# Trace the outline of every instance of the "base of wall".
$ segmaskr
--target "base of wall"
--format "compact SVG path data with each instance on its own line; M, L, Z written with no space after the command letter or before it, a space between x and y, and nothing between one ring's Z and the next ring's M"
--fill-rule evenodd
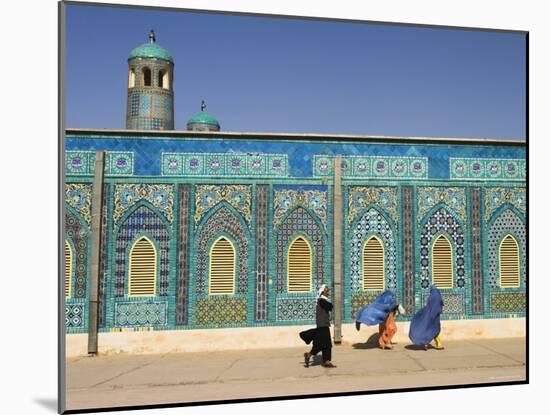
M98 342L98 350L101 355L122 353L143 354L178 352L198 352L232 350L265 349L295 347L307 347L298 335L299 332L313 327L312 325L301 326L267 327L216 329L123 332L107 333L99 333ZM507 319L445 320L441 322L442 328L441 338L443 342L473 338L491 338L524 337L526 333L526 318L511 318ZM342 342L346 344L363 343L372 335L378 333L378 326L368 327L362 325L360 331L355 330L355 324L342 324ZM67 334L66 339L66 357L87 356L87 334ZM409 322L397 322L398 331L393 341L405 344L411 343L408 338Z

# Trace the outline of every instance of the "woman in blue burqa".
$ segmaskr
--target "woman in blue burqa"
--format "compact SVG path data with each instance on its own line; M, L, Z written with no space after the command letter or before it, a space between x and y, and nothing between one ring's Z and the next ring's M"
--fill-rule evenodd
M322 351L322 366L330 368L337 367L331 361L331 352L332 346L330 334L330 313L333 309L333 305L328 298L329 292L327 285L323 284L318 291L316 310L316 328L300 332L299 334L303 341L307 344L313 343L311 351L304 353L305 366L309 367L310 357Z
M414 344L423 346L427 350L429 343L433 340L436 345L436 349L443 350L444 346L441 345L440 334L441 329L440 320L440 315L443 309L443 301L439 289L433 284L430 289L430 293L425 306L415 314L410 324L409 337Z
M359 330L361 322L368 326L379 324L379 344L381 349L392 349L392 339L397 331L397 327L394 318L397 314L405 312L396 299L396 294L394 289L388 289L376 298L373 302L359 310L356 315L356 329Z

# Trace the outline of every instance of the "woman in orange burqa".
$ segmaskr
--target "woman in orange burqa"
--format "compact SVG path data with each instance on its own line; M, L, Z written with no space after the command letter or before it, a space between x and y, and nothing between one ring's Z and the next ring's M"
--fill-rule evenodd
M384 348L393 349L392 340L397 331L397 327L395 323L395 316L399 314L403 314L404 310L400 304L397 304L389 313L385 320L379 324L379 344L381 349L386 349Z

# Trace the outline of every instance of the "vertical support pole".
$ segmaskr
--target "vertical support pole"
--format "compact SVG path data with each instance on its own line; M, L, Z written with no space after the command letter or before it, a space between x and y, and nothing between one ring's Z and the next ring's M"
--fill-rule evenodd
M334 160L333 207L333 253L334 303L334 343L341 343L342 335L342 315L343 309L342 286L342 271L343 267L342 256L342 251L343 247L342 240L342 226L343 214L341 181L342 159L339 155Z
M98 349L98 301L99 285L100 263L100 253L101 229L103 209L103 191L105 155L105 151L96 151L95 172L93 185L92 208L92 220L91 229L92 241L91 264L90 287L89 312L88 337L88 353L96 356Z

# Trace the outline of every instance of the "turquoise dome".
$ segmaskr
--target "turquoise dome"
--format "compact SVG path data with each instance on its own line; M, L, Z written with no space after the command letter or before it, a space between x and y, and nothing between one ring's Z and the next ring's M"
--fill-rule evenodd
M151 43L146 43L132 50L129 55L128 59L139 58L155 58L164 60L173 63L172 57L168 51L154 43L150 42Z
M205 112L202 112L192 117L187 123L188 128L193 125L201 124L216 127L218 130L220 127L220 125L218 121L213 117L209 114Z

